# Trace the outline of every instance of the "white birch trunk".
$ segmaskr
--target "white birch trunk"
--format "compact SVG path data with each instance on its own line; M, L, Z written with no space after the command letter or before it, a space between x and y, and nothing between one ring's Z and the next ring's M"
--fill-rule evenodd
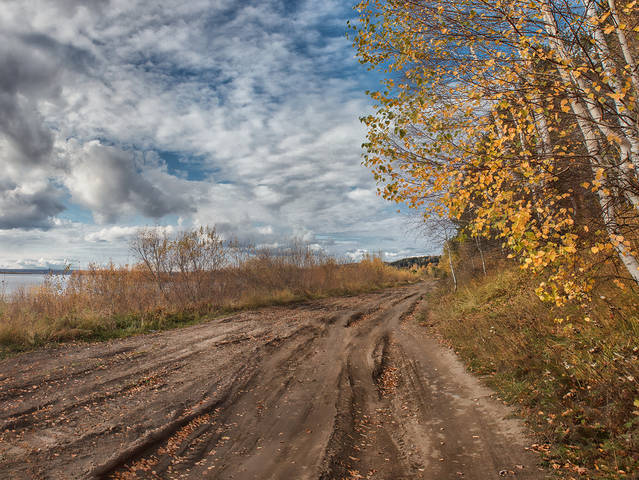
M591 27L595 43L595 47L600 61L605 73L608 78L608 83L616 94L623 96L622 82L617 73L619 70L612 57L605 35L598 24L593 24ZM619 125L624 135L630 144L632 156L631 159L639 158L639 133L637 129L637 124L633 120L630 112L626 107L621 98L617 97L612 100L614 100L615 110ZM587 16L592 18L598 15L595 4L592 0L586 0L585 6ZM633 160L633 164L637 167L637 164Z
M603 188L598 188L597 192L602 214L602 218L612 243L615 248L620 259L635 282L639 284L639 262L625 246L616 240L617 226L612 199ZM590 118L579 98L571 97L570 103L585 141L586 148L589 155L601 165L605 164L599 153L599 143ZM547 0L542 5L542 9L546 22L546 27L551 44L567 62L567 59L562 52L563 47L558 37L556 22ZM559 65L558 70L564 82L570 84L575 78Z
M546 28L551 44L559 55L561 61L568 65L573 65L572 59L563 41L559 36L557 24L556 20L550 8L549 1L545 0L542 6ZM596 100L591 99L586 96L581 97L587 109L582 113L583 119L595 125L606 138L619 137L618 133L614 130L604 121L603 112ZM635 169L639 170L639 155L633 154L631 143L624 133L619 143L622 165L628 161L633 164L634 168L625 166L624 171L631 172ZM583 77L575 75L561 66L558 67L563 79L569 84L577 87L584 92L589 89Z
M445 245L445 246L448 251L449 266L450 266L452 278L453 279L454 289L455 293L457 290L457 281L453 264L452 257L452 253L449 244L448 245L449 240L447 239L446 238Z
M605 225L611 241L615 248L620 259L635 282L639 284L639 262L626 247L616 241L617 229L612 199L602 188L598 188L597 193L600 206L602 213L602 219ZM584 138L587 151L589 155L601 165L605 164L599 153L599 143L595 132L590 123L585 108L581 103L579 99L572 97L570 100L571 107L577 119L578 125ZM565 81L571 81L565 69L558 67L559 73ZM545 16L553 16L545 2L543 6ZM549 31L551 43L554 43L553 37L556 37L556 32ZM552 29L554 22L554 16L551 22L547 20Z
M631 81L633 85L635 98L635 111L639 111L639 72L637 64L637 61L632 54L629 43L623 30L618 26L621 24L616 9L615 0L608 0L608 4L611 12L611 16L616 26L615 30L621 47L624 58L630 70ZM639 118L637 118L637 123L639 126Z
M573 111L577 117L578 122L585 122L591 127L598 128L607 138L611 135L617 136L616 132L603 122L601 109L596 102L586 97L573 98L570 100ZM551 46L558 52L562 61L569 65L571 64L571 59L562 41L559 37L557 24L550 8L549 0L545 0L542 6L546 28ZM624 138L620 145L621 165L621 175L626 186L631 185L636 178L636 174L639 169L639 156L634 161L630 143ZM560 65L557 65L558 70L563 81L568 85L576 86L584 92L587 87L583 79L572 74ZM639 197L633 193L632 188L624 188L624 194L635 209L639 210ZM596 136L593 130L592 134ZM584 134L584 130L580 127Z
M482 248L481 247L478 237L475 237L477 247L480 253L481 263L482 261L482 266L484 277L488 276L487 275L485 261Z

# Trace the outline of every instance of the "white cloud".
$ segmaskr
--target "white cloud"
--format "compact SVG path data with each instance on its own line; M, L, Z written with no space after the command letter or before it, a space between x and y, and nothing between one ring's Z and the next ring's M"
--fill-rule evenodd
M138 230L138 227L132 226L116 226L104 228L96 232L89 233L84 237L87 242L111 242L130 239Z
M262 235L271 235L274 233L273 228L269 225L265 226L256 228L257 232Z
M75 202L90 209L98 223L112 222L127 214L141 213L150 218L159 218L172 213L181 213L195 210L189 197L187 182L158 170L157 166L139 170L132 153L113 147L101 145L99 141L91 141L79 147L75 142L68 142L67 153L71 167L71 173L63 179ZM174 190L172 196L167 190ZM155 178L151 181L150 176Z
M89 242L106 242L110 243L119 242L129 242L134 235L140 230L141 226L120 226L116 225L95 231L94 231L85 235L85 240ZM155 226L151 227L145 226L146 229L151 228L170 236L176 233L177 228L171 225L165 226Z

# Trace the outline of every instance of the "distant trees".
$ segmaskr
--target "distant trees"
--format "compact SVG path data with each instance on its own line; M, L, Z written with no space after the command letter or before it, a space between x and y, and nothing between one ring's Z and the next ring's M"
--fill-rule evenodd
M540 286L539 295L559 303L588 296L603 260L615 256L626 271L613 279L621 286L623 277L639 284L638 222L639 204L639 75L638 65L639 3L622 3L614 0L573 2L554 0L439 0L364 0L356 7L360 14L359 22L352 26L359 60L386 73L383 89L369 94L377 101L376 113L362 119L368 128L365 163L374 172L384 198L408 204L428 215L463 218L471 236L500 238L526 269L549 272L548 281Z

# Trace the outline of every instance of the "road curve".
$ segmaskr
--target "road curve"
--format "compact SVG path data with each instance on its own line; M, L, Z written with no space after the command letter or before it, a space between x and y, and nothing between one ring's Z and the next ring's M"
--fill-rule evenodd
M538 458L525 448L529 442L518 420L475 378L468 374L452 352L437 343L412 315L427 286L422 284L375 293L244 312L187 328L103 343L70 345L21 355L0 362L0 479L314 479L435 479L548 478L536 465Z

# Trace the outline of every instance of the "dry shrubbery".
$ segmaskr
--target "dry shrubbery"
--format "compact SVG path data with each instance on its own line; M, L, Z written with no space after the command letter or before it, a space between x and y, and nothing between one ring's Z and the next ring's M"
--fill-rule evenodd
M30 348L47 342L80 338L93 339L108 338L195 322L205 316L230 310L279 303L327 295L355 293L417 279L415 274L385 265L379 257L368 257L358 263L340 263L335 259L298 242L285 247L271 250L240 246L237 242L224 242L214 229L208 227L181 233L173 239L156 229L141 229L131 243L131 248L140 263L133 266L119 266L111 263L104 266L92 265L86 270L73 272L67 279L52 277L39 287L20 291L0 301L0 353Z

